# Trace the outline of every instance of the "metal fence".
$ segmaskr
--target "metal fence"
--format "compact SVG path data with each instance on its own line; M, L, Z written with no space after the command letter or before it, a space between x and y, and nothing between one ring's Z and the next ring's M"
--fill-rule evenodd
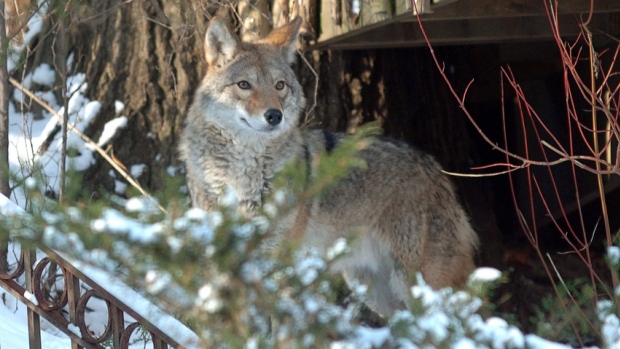
M128 348L131 335L140 327L149 333L154 349L184 347L107 291L52 250L44 250L46 256L37 260L35 250L22 248L18 261L8 269L7 258L7 245L0 242L0 285L27 307L30 349L41 349L41 318L45 319L71 338L71 349L84 348L103 348L104 341L107 347L120 348ZM100 297L107 306L108 319L103 333L97 334L90 331L86 320L87 304L92 297ZM50 294L49 280L50 270L54 270L52 277L58 275L57 270L62 273L63 287L57 287L54 294ZM25 288L18 281L22 275L25 277ZM88 286L85 290L80 286L80 282ZM126 324L129 317L136 321Z

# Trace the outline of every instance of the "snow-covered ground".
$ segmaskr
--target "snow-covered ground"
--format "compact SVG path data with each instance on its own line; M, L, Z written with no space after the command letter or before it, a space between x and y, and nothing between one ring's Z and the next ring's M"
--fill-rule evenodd
M458 314L448 314L446 302L465 297L462 293L434 292L420 280L419 285L412 289L412 295L429 308L424 315L416 318L407 312L397 314L391 321L406 324L415 335L428 334L434 338L444 337L449 326L454 330L451 318L455 316L467 316L461 331L476 331L478 337L493 348L522 347L546 349L567 347L560 344L547 341L534 335L525 335L502 319L498 318L483 319L474 313L480 303L474 297L466 302L471 306L460 310ZM58 130L61 123L46 111L38 120L29 112L21 112L19 106L22 94L17 89L10 104L9 125L9 160L11 172L16 175L17 180L29 178L34 168L40 166L49 190L58 191L61 140ZM197 337L184 326L155 307L142 296L128 288L109 274L83 263L75 262L75 266L107 288L109 292L133 306L136 311L159 325L174 338L182 342L195 341ZM26 307L0 287L0 349L15 349L28 348L28 337ZM68 80L68 90L73 93L69 103L70 123L82 132L98 114L102 104L98 101L91 101L83 94L87 83L83 74L76 74ZM380 347L394 334L391 328L370 329L358 326L353 339L342 342L333 342L332 348ZM68 145L76 150L77 156L71 158L67 165L77 170L83 170L92 165L97 155L93 148L74 133L69 133ZM21 82L29 89L33 82L40 86L51 88L58 83L50 66L40 65ZM612 313L602 316L604 338L610 348L620 348L620 319ZM70 348L70 342L65 334L43 321L42 348ZM127 125L127 118L121 115L108 123L96 143L101 146L109 142L118 130ZM88 315L92 318L93 330L102 331L103 324L94 319L106 319L105 307L96 303L90 304L93 311ZM10 201L24 208L27 203L24 186L18 186L12 193ZM485 282L498 277L498 272L490 269L480 269L473 279L477 282ZM40 91L36 93L62 115L64 111L51 92ZM21 211L4 197L0 197L0 213L7 214ZM41 17L35 16L30 24L27 39L35 35L40 28ZM476 348L477 342L464 337L453 344L458 348ZM395 345L416 349L415 343L401 337ZM57 132L43 153L39 151L42 144L46 143L54 132ZM138 175L143 165L137 164L132 167L132 174ZM119 222L105 221L105 216L99 223L105 227ZM122 101L115 101L119 113L123 108ZM121 192L126 185L118 180L117 187ZM9 64L9 69L15 67L16 62L13 57ZM614 256L619 252L612 248L609 253ZM608 308L609 304L601 303L600 308ZM133 347L144 347L144 343L137 343ZM19 250L14 243L9 250ZM13 254L10 263L16 262Z

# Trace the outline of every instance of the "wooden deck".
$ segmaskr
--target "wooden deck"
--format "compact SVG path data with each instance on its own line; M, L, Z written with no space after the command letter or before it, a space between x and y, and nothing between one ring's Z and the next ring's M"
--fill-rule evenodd
M565 37L573 37L579 34L581 30L580 23L587 21L591 12L588 27L593 33L618 37L620 33L620 0L593 0L593 8L588 0L560 0L556 11L545 7L545 0L441 0L420 7L420 17L424 30L434 45L444 45L546 40L552 38L550 19L550 13L556 16L560 31ZM367 49L420 46L425 44L417 18L411 6L406 6L406 0L396 0L396 10L389 9L376 16L373 11L378 9L366 4L371 0L360 0L359 16L350 20L349 16L343 15L339 25L334 20L332 5L339 0L323 0L321 4L321 32L316 43L308 49Z

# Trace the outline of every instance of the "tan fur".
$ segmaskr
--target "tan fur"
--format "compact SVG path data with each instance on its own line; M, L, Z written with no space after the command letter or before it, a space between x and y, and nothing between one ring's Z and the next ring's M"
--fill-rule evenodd
M280 231L288 231L287 239L300 239L302 244L313 246L325 252L341 237L348 237L351 232L358 233L351 242L352 252L332 265L334 270L342 273L348 283L356 279L370 286L368 305L379 314L390 315L400 309L405 309L415 272L421 272L428 284L436 288L462 285L475 266L473 260L478 239L457 199L453 186L432 157L404 143L379 137L369 147L357 154L367 162L367 169L354 169L320 200L305 204L280 227ZM301 86L289 66L295 59L295 43L300 24L298 19L276 30L266 38L254 44L239 41L230 31L224 21L216 18L212 22L206 34L206 54L209 66L206 76L196 92L179 145L181 157L186 163L188 187L195 207L212 210L226 187L234 189L240 201L239 211L250 216L269 193L273 176L293 159L305 160L312 174L312 163L309 159L337 144L345 136L317 130L299 130L298 124L305 102Z

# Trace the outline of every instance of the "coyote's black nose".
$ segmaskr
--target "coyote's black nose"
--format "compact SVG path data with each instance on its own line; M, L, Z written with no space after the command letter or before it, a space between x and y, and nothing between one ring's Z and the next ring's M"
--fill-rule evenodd
M276 109L269 109L265 112L264 116L269 125L274 126L278 125L281 121L282 119L282 113L280 110Z

